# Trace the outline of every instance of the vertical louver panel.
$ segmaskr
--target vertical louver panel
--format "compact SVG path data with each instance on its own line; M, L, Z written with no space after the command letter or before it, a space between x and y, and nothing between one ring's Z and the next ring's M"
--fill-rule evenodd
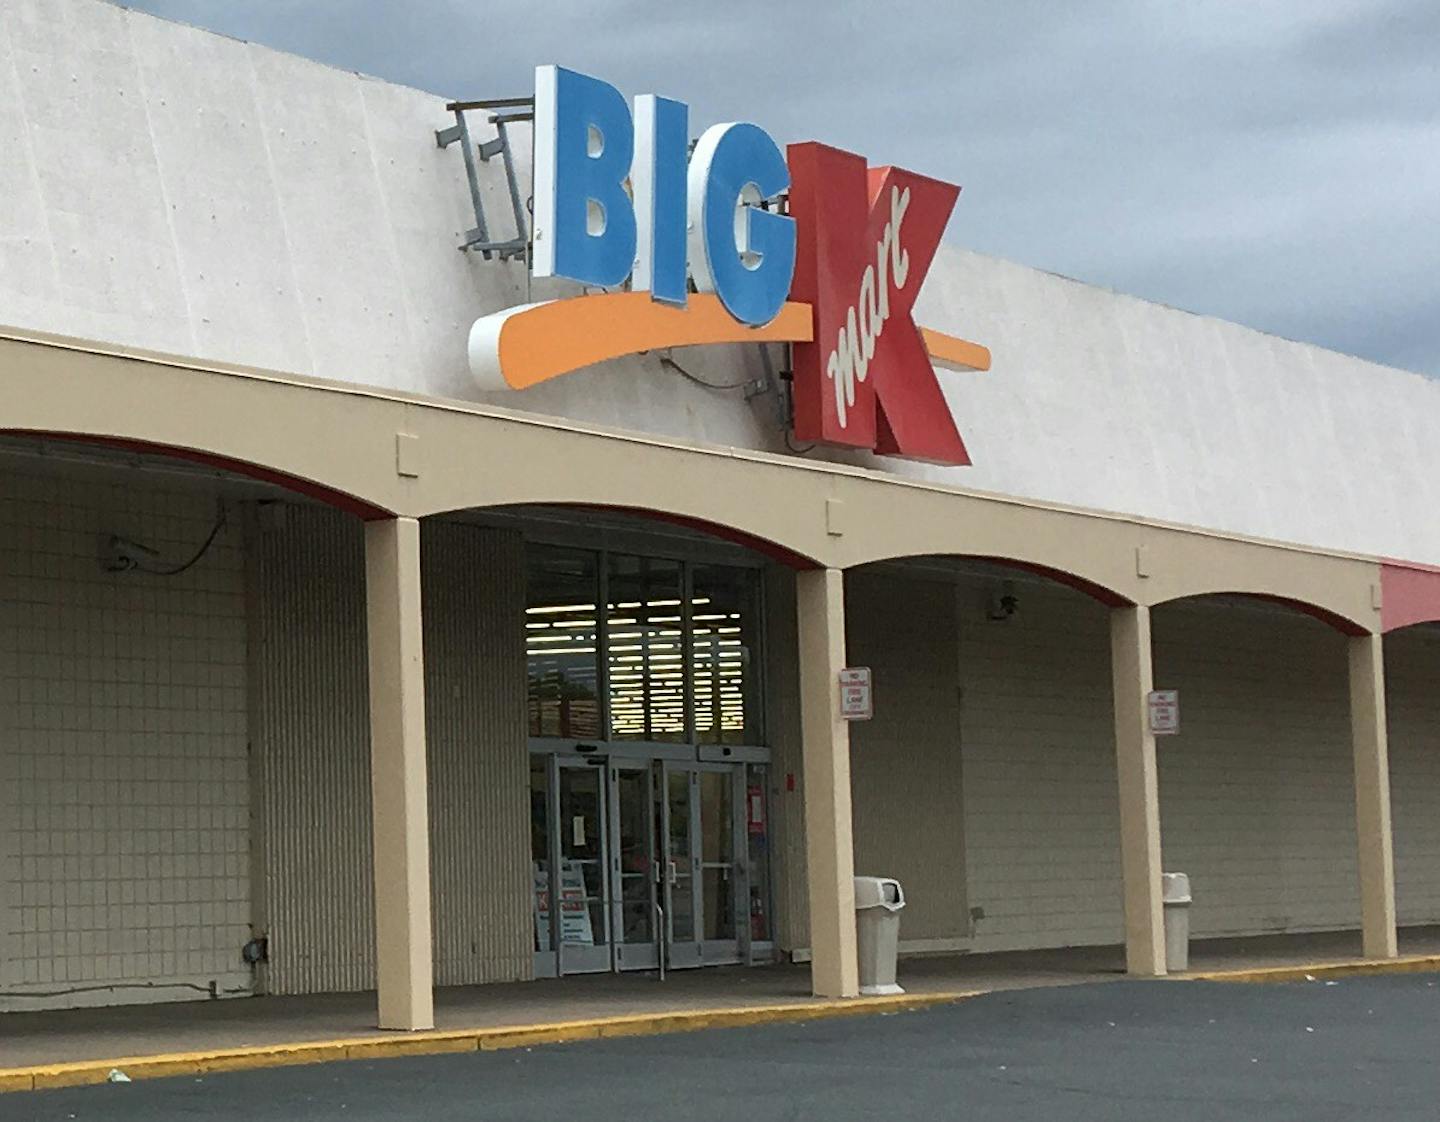
M769 773L773 827L772 874L775 883L776 939L782 952L808 947L808 892L806 875L799 697L798 643L794 572L778 566L768 566L765 575L767 700L766 725L773 761Z
M524 621L524 548L520 534L457 524L427 523L422 541L435 963L437 984L466 984L527 978L533 973Z
M257 926L270 936L270 960L264 982L271 993L354 991L375 985L363 537L358 521L323 509L288 507L259 511L252 520L251 600L256 842ZM526 978L532 971L526 740L524 722L523 557L519 535L469 526L427 524L422 539L433 899L437 983L446 985Z
M252 717L256 828L257 924L269 937L270 960L264 981L269 992L280 994L362 990L374 985L374 944L363 542L362 524L350 517L320 508L277 506L259 510L251 521Z

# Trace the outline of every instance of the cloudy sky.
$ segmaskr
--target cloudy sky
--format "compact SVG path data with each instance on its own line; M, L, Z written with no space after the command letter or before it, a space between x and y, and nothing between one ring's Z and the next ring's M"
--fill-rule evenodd
M605 77L629 95L654 91L690 102L694 127L732 118L755 120L781 140L818 139L965 185L948 237L969 248L1440 377L1440 3L1435 0L894 0L668 0L131 0L139 8L442 94L476 97L530 93L534 64L556 62Z

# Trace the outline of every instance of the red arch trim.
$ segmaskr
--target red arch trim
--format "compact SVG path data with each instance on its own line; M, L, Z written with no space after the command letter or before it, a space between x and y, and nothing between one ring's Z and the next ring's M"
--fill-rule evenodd
M606 511L635 515L697 531L745 547L789 568L799 571L815 569L822 567L818 562L811 558L772 541L734 528L689 516L615 504L546 504L551 505L569 506L573 509Z
M1411 625L1428 622L1440 622L1440 568L1397 561L1384 561L1381 565L1380 577L1381 589L1381 630L1386 633Z
M1134 601L1108 588L1071 573L1039 564L1002 557L981 555L968 555L974 559L1044 577L1079 591L1109 607L1120 607L1133 606Z
M1310 616L1348 636L1360 636L1370 633L1366 628L1344 617L1313 604L1276 595L1245 593L1238 593L1259 600L1279 604Z
M1343 616L1312 603L1279 595L1221 588L1210 591L1181 596L1153 606L1158 607L1168 603L1179 603L1216 596L1235 596L1278 605L1309 616L1348 636L1357 636L1369 634L1368 629Z

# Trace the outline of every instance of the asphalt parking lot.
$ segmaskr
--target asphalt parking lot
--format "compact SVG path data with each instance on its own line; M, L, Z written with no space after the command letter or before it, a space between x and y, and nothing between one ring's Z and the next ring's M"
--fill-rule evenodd
M0 1120L99 1120L244 1119L248 1122L396 1119L554 1120L583 1117L589 1122L823 1119L1141 1120L1242 1119L1253 1122L1371 1117L1392 1120L1440 1118L1440 974L1414 974L1283 985L1129 982L998 993L926 1012L542 1047L530 1050L349 1063L0 1095Z

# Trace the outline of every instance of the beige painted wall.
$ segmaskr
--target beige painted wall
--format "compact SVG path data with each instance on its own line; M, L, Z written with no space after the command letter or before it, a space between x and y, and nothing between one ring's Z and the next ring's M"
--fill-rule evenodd
M1397 908L1400 924L1440 923L1440 630L1424 627L1405 630L1386 637L1385 646Z
M269 990L275 994L365 989L375 984L361 523L317 508L285 507L283 517L259 516L254 544L257 612L256 728L257 796L266 817L266 848L259 862L262 905L259 923L270 937ZM528 860L527 758L524 735L523 566L518 536L502 531L427 523L421 541L425 575L427 716L436 976L440 985L528 978L532 969Z
M1166 869L1189 873L1193 891L1192 931L1200 936L1353 927L1359 924L1353 771L1348 718L1346 649L1343 637L1304 615L1246 602L1214 600L1167 605L1153 611L1156 687L1181 690L1181 733L1158 742L1163 858Z
M177 577L105 572L98 561L100 539L116 533L161 551L166 561L184 560L204 541L216 518L215 496L203 490L166 488L129 473L34 476L0 469L0 1010L207 997L212 980L221 991L248 990L252 980L238 953L249 932L245 619L239 526L232 520L200 563ZM23 992L55 994L47 999L6 997Z
M851 724L851 754L856 874L892 876L901 881L908 903L902 917L902 940L958 940L968 936L961 756L960 682L954 620L956 597L951 583L858 571L846 577L848 663L871 667L875 694L875 718Z

